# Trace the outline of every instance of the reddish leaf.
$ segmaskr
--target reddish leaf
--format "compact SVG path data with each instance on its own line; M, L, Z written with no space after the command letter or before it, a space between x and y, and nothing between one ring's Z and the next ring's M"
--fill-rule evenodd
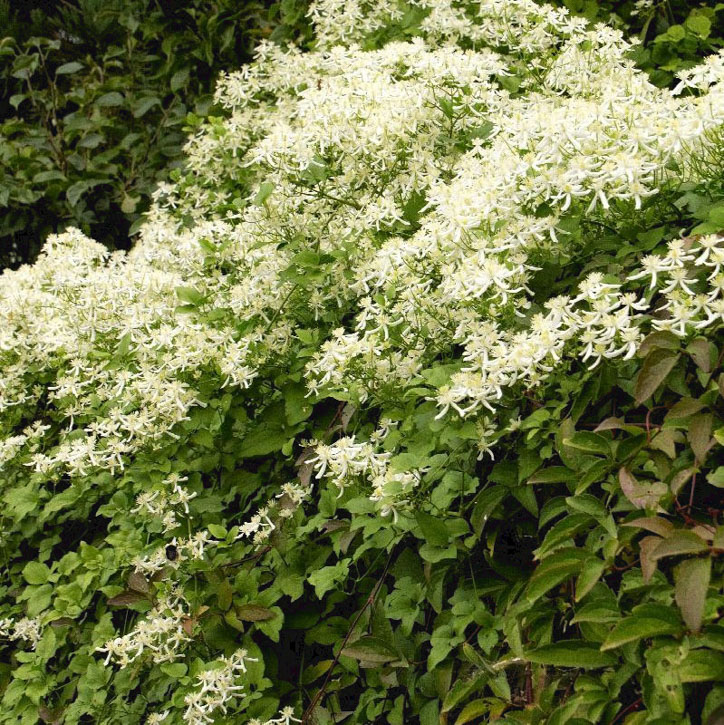
M131 590L127 590L109 599L107 603L112 606L117 606L124 607L143 601L147 601L147 597L139 592Z
M619 471L619 481L623 492L627 499L636 507L642 509L661 509L658 505L659 501L668 492L668 487L664 484L660 482L649 482L643 483L639 482L627 468L623 467Z
M245 604L236 608L237 617L241 620L254 622L259 621L265 621L275 617L275 613L267 608L256 604Z
M697 632L701 627L711 572L711 558L691 558L682 562L674 568L675 591L675 599L682 613L683 618L690 630Z
M625 522L621 525L641 528L663 537L666 537L672 533L674 529L674 525L669 521L661 517L640 517L629 522Z
M708 546L704 540L691 531L682 529L679 529L662 541L651 554L652 558L657 560L664 557L688 554L696 554L708 550Z
M664 381L679 359L680 355L666 349L655 349L645 360L634 385L634 393L637 404L640 404L652 396Z
M699 463L704 460L708 451L711 447L713 443L711 436L713 419L711 414L701 414L693 417L689 423L688 438L693 451Z
M128 584L129 589L145 594L150 593L150 585L144 576L138 572L134 572L129 575Z
M657 569L657 560L652 558L652 553L659 545L662 539L656 536L647 536L642 539L639 544L640 548L640 563L644 582L648 583Z

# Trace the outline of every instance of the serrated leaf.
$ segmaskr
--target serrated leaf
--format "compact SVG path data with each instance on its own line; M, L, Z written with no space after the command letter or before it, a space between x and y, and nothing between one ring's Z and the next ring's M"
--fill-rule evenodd
M597 644L580 640L568 640L549 644L526 653L526 658L535 663L558 667L569 667L585 669L593 669L612 666L618 662L618 658L612 654L602 651Z
M679 360L679 354L666 349L655 349L645 359L634 386L634 396L637 404L641 404L653 395L660 386Z
M711 573L711 561L710 557L686 559L674 568L675 594L675 599L682 613L682 617L691 631L698 632L701 626Z

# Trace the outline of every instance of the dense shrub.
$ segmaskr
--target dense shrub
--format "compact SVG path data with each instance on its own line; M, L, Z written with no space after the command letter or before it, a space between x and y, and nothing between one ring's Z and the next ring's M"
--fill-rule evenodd
M723 368L724 54L679 72L674 90L652 84L620 32L526 0L392 3L320 0L311 7L316 37L311 52L262 43L255 64L221 76L211 116L193 119L184 164L159 185L133 250L111 252L76 229L50 238L37 262L0 278L0 461L2 473L2 722L373 722L642 723L717 722L724 705L722 602Z
M139 0L78 0L64 3L39 3L36 9L21 6L22 13L12 13L9 5L0 5L0 22L6 35L0 41L0 235L0 267L35 259L45 235L74 224L110 248L127 248L143 212L148 209L152 190L180 160L187 114L208 112L215 76L222 68L237 67L250 60L257 41L268 36L281 41L305 38L305 2L219 1L213 3Z
M250 59L258 39L268 36L279 42L308 43L307 0L220 2L213 3L139 0L75 0L55 5L28 1L13 12L9 3L0 4L0 20L5 36L0 45L3 60L0 117L5 119L0 129L4 149L0 157L3 189L0 193L0 268L34 260L46 235L76 225L111 249L127 248L149 204L152 190L180 160L187 112L207 115L214 77L221 69L237 67ZM592 21L607 21L644 40L635 57L639 66L649 71L653 82L661 87L671 83L676 71L693 65L700 57L721 47L724 30L722 7L688 2L653 2L568 0L559 4Z

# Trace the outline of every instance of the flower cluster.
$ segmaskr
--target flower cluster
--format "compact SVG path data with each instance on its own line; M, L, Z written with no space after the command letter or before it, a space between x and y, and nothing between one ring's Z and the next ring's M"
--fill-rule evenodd
M219 712L226 714L229 701L241 696L245 688L242 684L236 684L239 676L247 672L247 662L258 660L248 656L248 652L241 648L228 657L221 657L213 668L207 669L197 675L197 681L199 689L187 695L184 700L186 707L183 717L183 721L191 725L203 725L214 721L214 713Z
M123 668L143 657L150 656L154 662L172 662L182 656L181 647L191 639L188 633L186 623L189 619L184 599L177 591L156 603L152 610L127 634L110 640L96 651L106 653L105 664L113 662Z
M0 637L9 639L13 641L21 640L27 642L34 650L42 635L42 627L40 621L36 618L29 618L25 617L14 621L9 618L0 620Z
M130 564L156 582L167 576L182 586L99 648L109 666L174 662L193 646L189 600L181 588L213 546L214 553L274 544L273 532L312 503L315 484L326 481L340 498L358 484L390 527L421 500L426 467L399 464L406 442L388 419L369 435L368 417L352 432L334 440L338 427L303 418L342 401L386 416L398 401L423 408L434 424L465 424L474 454L492 456L497 437L515 428L505 397L535 387L561 367L631 358L646 332L665 329L683 337L724 321L724 245L719 234L672 240L665 253L645 256L634 274L617 276L590 266L584 279L545 299L534 279L550 260L571 261L585 250L584 227L640 214L681 179L698 183L696 158L720 154L714 134L724 123L724 54L683 72L676 92L654 87L629 59L633 44L616 31L530 0L315 0L309 12L317 32L313 51L262 42L253 65L221 76L214 96L220 113L196 124L172 183L161 184L131 252L110 252L74 228L50 237L38 262L0 276L0 467L3 477L3 543L11 558L2 615L16 611L7 594L22 584L20 560L48 533L50 550L71 540L72 524L92 510L104 532L52 566L51 602L120 584ZM248 660L242 649L199 677L199 689L186 699L186 722L208 723L243 691L236 681ZM0 620L1 635L35 645L41 637L38 619ZM243 524L222 542L212 537L218 511L238 500ZM293 483L291 451L314 435L307 478ZM369 38L418 17L414 32L401 32L386 44ZM240 495L235 482L241 468L255 483ZM83 564L83 586L68 585L74 567ZM265 725L296 723L291 709ZM271 465L242 462L271 452ZM171 710L160 709L148 722L162 722Z

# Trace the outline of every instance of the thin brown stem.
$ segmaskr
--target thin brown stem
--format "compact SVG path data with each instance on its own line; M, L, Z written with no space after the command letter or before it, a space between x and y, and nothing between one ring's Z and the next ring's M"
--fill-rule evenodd
M373 604L385 579L396 548L396 545L390 552L384 569L380 577L351 624L328 671L323 683L310 704L307 708L302 716L302 725L310 722L315 709L323 697L325 693L337 664L357 624L366 610Z

